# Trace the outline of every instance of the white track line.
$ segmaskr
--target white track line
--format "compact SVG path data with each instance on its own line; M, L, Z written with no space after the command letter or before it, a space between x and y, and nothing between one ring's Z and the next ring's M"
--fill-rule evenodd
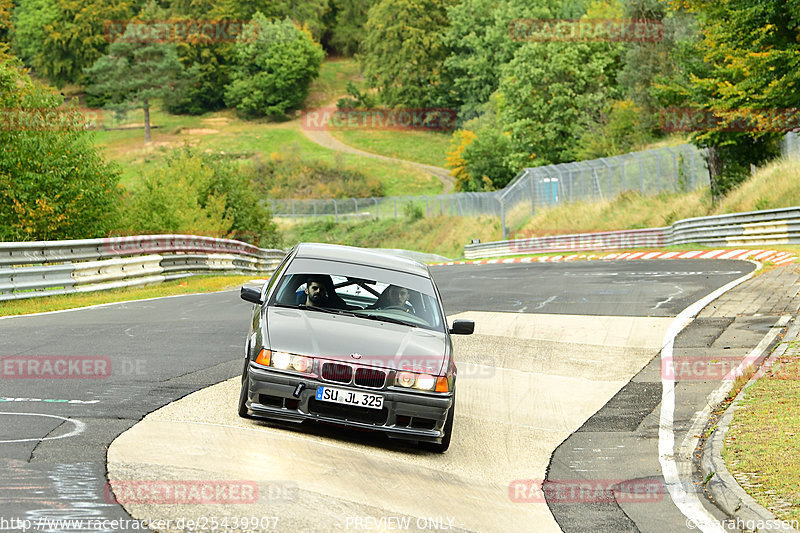
M675 375L673 361L673 349L674 341L680 331L709 303L736 286L753 277L754 273L760 269L760 265L756 270L723 286L685 309L673 320L665 336L664 343L661 353L662 395L659 429L659 459L667 488L673 501L680 511L698 528L705 533L725 533L725 529L702 505L695 492L686 491L681 481L676 461L674 425L675 401ZM674 370L665 372L664 368Z
M9 440L0 440L0 444L28 442L37 442L67 438L78 435L84 432L86 428L85 423L76 419L72 419L50 414L13 412L0 412L0 415L25 416L31 416L52 418L61 420L73 424L74 427L72 431L63 435L52 437L33 438Z

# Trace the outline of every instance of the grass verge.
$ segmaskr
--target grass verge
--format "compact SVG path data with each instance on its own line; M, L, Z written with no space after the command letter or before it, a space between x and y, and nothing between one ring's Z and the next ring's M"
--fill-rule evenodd
M413 220L404 217L354 222L344 222L336 223L330 218L309 222L292 224L282 220L279 226L284 235L285 246L292 246L299 242L316 242L340 244L372 248L398 248L438 254L450 258L462 257L464 245L474 238L478 238L485 242L499 239L501 235L499 219L490 217L476 217L434 216Z
M769 509L779 518L785 520L800 520L800 401L800 342L793 342L787 351L762 378L745 390L726 437L723 455L729 470L739 483L759 504Z
M612 200L592 202L577 202L549 207L537 207L536 213L531 217L529 205L522 205L507 214L507 224L516 238L575 233L662 227L670 225L678 220L695 217L787 207L800 205L800 188L796 179L800 171L800 159L783 159L777 160L758 169L753 176L732 191L717 205L713 205L707 188L686 192L668 192L645 196L635 191L625 191Z
M134 288L119 289L89 293L48 296L15 301L4 302L0 308L0 316L8 316L38 313L84 307L107 303L144 299L183 294L211 292L233 289L258 276L195 276L149 286Z
M446 152L450 149L451 133L422 131L384 130L371 129L366 130L329 129L331 135L347 145L369 152L390 157L407 160L444 168L446 161Z

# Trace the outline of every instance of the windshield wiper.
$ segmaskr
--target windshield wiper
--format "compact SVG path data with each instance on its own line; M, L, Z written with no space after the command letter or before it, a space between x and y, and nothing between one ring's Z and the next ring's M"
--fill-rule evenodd
M419 327L418 325L410 322L408 322L395 318L378 315L364 314L357 314L358 317L361 318L386 322L402 325L414 327Z

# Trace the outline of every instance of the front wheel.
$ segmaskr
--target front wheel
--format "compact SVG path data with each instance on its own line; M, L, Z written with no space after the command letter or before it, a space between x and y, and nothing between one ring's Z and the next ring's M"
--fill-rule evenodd
M451 439L453 424L455 405L455 397L451 406L448 412L448 415L443 430L444 434L440 443L426 442L419 442L421 448L430 451L438 453L444 453L449 447Z

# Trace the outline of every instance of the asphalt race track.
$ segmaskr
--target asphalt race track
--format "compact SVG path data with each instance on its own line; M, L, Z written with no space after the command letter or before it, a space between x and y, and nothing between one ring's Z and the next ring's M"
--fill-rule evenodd
M183 296L0 320L2 369L0 393L0 530L75 531L49 519L169 520L154 529L177 531L194 519L195 530L232 529L255 531L430 531L554 531L589 530L596 519L631 531L684 530L682 516L663 492L656 505L637 507L622 518L600 505L578 501L549 503L528 489L562 466L561 480L589 471L600 480L624 479L625 454L597 453L608 446L624 449L619 410L661 398L656 378L632 391L631 379L648 370L674 317L693 302L753 270L751 262L715 260L656 260L432 267L449 317L475 318L476 335L455 338L459 370L456 419L452 447L443 455L430 454L371 433L357 433L326 426L286 426L240 419L235 412L249 309L236 292ZM121 507L109 493L108 479L118 490L143 481L226 485L228 492L203 504L154 503L132 497ZM69 379L47 375L46 360L53 364L65 356L82 364ZM588 429L600 444L564 447ZM658 465L657 453L646 447L635 451L643 464ZM106 522L98 531L136 530L139 524ZM612 406L615 416L596 417ZM671 521L653 521L659 512ZM759 338L741 336L754 345ZM234 497L231 487L245 490Z

